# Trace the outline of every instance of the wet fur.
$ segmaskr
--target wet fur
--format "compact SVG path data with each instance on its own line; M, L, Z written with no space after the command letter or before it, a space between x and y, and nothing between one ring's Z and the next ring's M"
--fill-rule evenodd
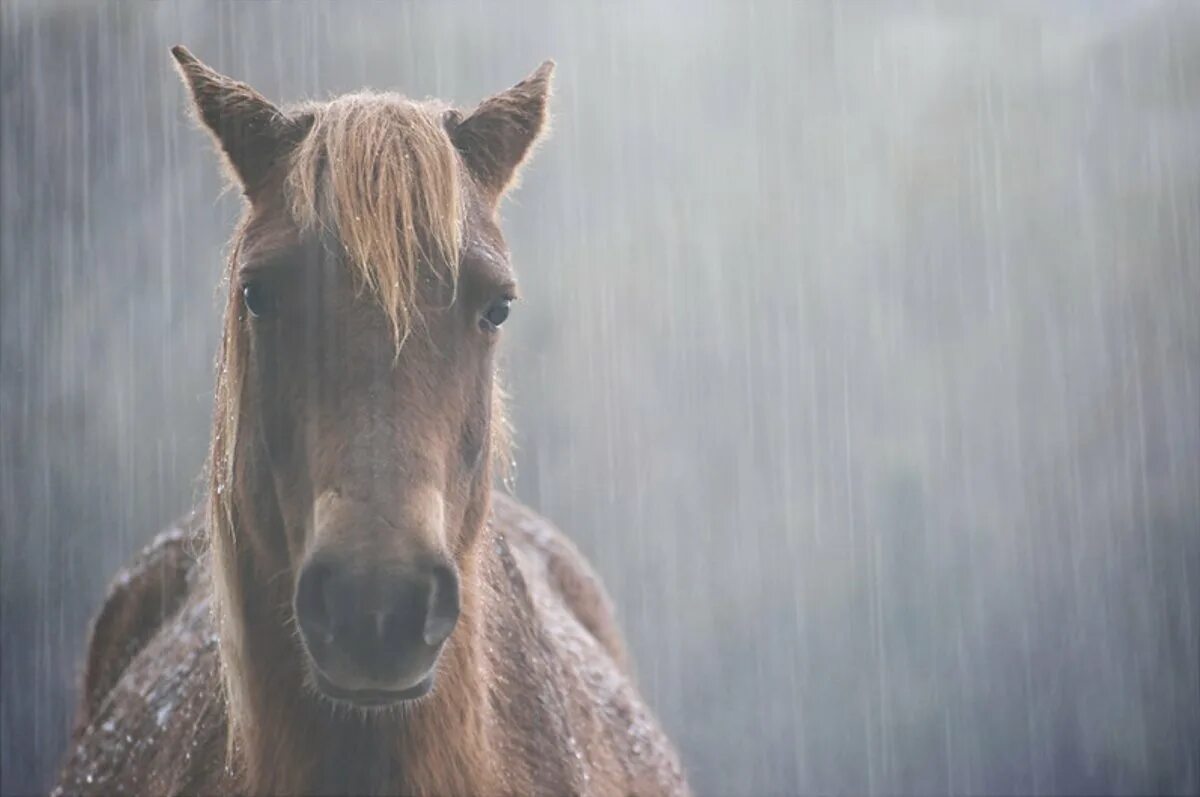
M672 794L686 789L674 753L641 702L622 663L624 654L606 595L587 563L553 525L503 494L495 494L481 578L493 614L479 627L483 651L477 678L466 679L452 667L433 694L413 705L367 713L281 693L275 753L289 763L287 781L274 784L273 793L552 794ZM194 520L163 534L118 576L93 629L79 720L58 789L62 793L227 793L245 790L245 772L225 767L228 724L205 557L196 557L194 541L205 533ZM467 707L469 694L477 694L489 717L485 720ZM467 730L453 708L482 721ZM100 670L120 672L114 680L90 677ZM164 604L177 607L161 615L153 609Z
M392 326L396 359L403 344L411 373L423 373L408 334L421 328L425 285L460 290L459 250L471 247L498 257L482 278L508 274L506 248L495 219L495 204L512 183L545 124L551 64L465 115L435 103L413 103L395 95L355 95L278 112L249 86L222 77L178 47L176 55L203 121L248 197L227 268L230 292L218 369L208 502L188 522L157 540L118 578L92 630L76 733L59 781L61 792L521 794L680 794L688 791L675 753L637 693L607 595L579 552L549 523L491 487L492 459L507 460L501 388L491 380L475 397L436 392L420 379L405 397L414 423L397 438L425 452L478 447L483 464L447 487L447 506L456 507L449 543L461 584L462 615L439 660L432 694L385 710L361 710L331 703L313 688L291 608L297 565L309 544L282 515L298 511L269 475L238 282L238 266L258 253L300 246L333 248L383 309ZM437 435L416 423L433 412L458 413L481 439ZM346 342L349 353L379 346L386 337L365 333ZM345 437L321 438L318 457L346 450Z

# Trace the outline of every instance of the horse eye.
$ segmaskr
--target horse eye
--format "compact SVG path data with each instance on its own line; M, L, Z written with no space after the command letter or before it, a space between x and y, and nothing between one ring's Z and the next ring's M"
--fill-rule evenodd
M507 298L494 301L483 314L483 321L488 328L497 328L508 318L512 300Z
M242 291L244 303L250 314L255 317L261 317L269 313L273 308L272 298L265 286L256 282L248 282L243 287Z

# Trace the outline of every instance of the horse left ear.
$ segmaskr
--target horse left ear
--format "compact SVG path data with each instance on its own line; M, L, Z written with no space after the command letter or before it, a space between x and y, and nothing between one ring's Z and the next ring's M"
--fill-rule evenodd
M278 109L250 86L218 73L197 59L184 46L175 46L171 50L183 79L191 90L194 108L198 116L213 135L228 164L248 196L260 186L276 161L302 139L309 126L305 120L292 118Z
M544 131L548 128L548 106L555 63L547 60L525 79L509 89L484 100L465 120L455 111L447 115L446 124L450 136L472 174L494 203L515 183L519 169Z

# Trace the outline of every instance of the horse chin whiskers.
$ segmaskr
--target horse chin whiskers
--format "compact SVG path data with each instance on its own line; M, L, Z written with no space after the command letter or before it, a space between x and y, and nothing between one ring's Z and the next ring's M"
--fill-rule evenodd
M398 721L402 722L411 718L419 707L430 699L436 689L436 684L426 693L420 696L376 705L366 705L331 697L322 690L318 683L316 673L311 665L306 665L302 684L305 694L327 710L331 718L343 720L354 720L367 724L377 722Z
M316 664L298 627L298 623L294 619L289 623L293 636L298 640L297 653L303 660L301 666L302 672L301 687L305 696L329 710L331 717L343 719L357 719L368 722L378 720L408 720L415 710L431 699L437 689L437 662L417 684L419 686L428 681L428 688L423 693L409 697L399 697L394 701L371 704L360 703L331 695L321 687ZM397 690L397 694L416 689L416 685L408 690Z

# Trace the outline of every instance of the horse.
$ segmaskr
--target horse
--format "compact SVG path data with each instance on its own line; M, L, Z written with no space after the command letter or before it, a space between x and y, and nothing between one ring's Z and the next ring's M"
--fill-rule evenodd
M508 427L495 354L503 325L517 299L517 283L496 210L547 128L553 61L466 113L438 100L415 101L394 93L361 92L283 107L206 65L181 46L171 49L195 111L244 201L224 271L228 291L217 368L206 502L151 543L116 579L90 631L77 721L56 793L688 794L678 755L637 690L609 597L587 561L559 529L492 485L508 456Z

